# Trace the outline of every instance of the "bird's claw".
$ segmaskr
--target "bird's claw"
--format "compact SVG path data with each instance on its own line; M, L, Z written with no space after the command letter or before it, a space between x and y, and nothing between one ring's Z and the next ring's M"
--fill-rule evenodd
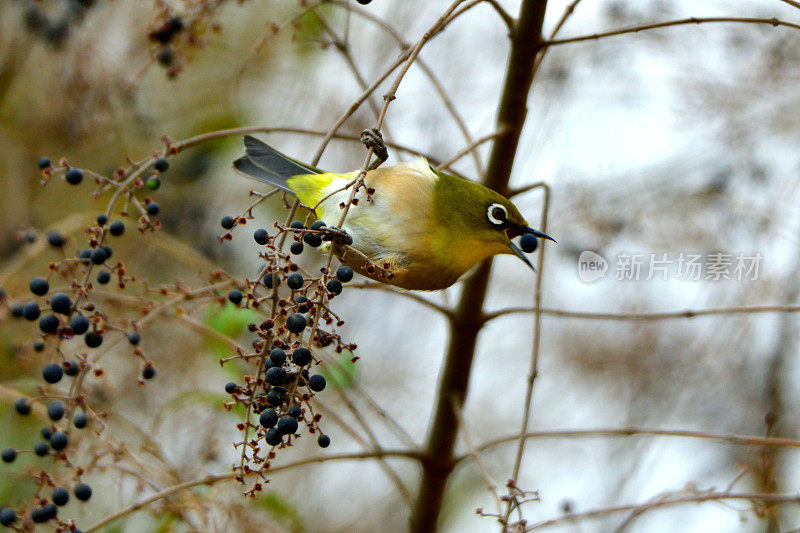
M353 241L352 237L347 232L340 228L334 227L324 227L320 229L323 233L322 237L323 241L329 241L341 245L352 245Z
M377 161L370 166L370 170L376 168L388 159L388 150L383 140L381 132L376 128L363 130L360 137L361 142L369 149L371 149L378 159Z

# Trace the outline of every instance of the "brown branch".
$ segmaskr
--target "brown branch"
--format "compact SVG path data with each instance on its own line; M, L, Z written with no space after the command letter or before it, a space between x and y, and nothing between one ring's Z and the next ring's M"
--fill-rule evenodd
M426 445L427 458L423 462L423 471L419 495L411 519L411 532L434 532L442 505L446 482L454 466L454 448L458 432L455 406L462 409L466 397L477 338L482 325L478 311L482 308L487 290L492 261L486 260L478 266L474 274L466 281L450 327L450 339L444 361ZM518 18L511 35L511 47L502 94L499 105L496 131L506 131L505 135L495 140L485 176L485 185L501 193L506 192L526 113L528 94L533 80L535 59L541 48L541 31L547 0L523 0Z
M597 518L613 514L632 511L640 514L646 511L663 507L691 503L701 503L710 501L743 500L764 504L778 504L787 503L800 504L800 494L748 493L734 493L710 491L704 491L683 495L674 496L639 504L632 504L609 507L580 513L572 513L561 517L539 522L523 530L527 532L569 522L575 522L592 518Z
M547 47L601 39L609 37L674 26L695 24L712 23L729 23L762 24L769 25L775 27L782 26L800 30L800 25L775 18L735 17L693 17L683 19L633 26L594 34L561 39L549 40L543 43L543 46Z
M766 306L749 306L722 308L701 309L665 312L641 313L600 313L573 311L556 309L542 308L541 313L545 315L568 318L573 318L595 320L620 320L639 321L677 319L689 319L703 316L741 314L779 313L793 313L800 312L800 306L772 305ZM523 313L532 313L536 309L524 307L514 307L483 314L482 321L487 322L505 315Z

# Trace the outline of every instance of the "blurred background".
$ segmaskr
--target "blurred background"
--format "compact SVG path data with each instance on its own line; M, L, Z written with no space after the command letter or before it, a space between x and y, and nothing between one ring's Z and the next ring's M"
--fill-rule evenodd
M770 25L705 24L676 27L550 48L535 81L511 187L545 181L553 188L548 230L560 244L547 247L543 284L545 309L617 314L796 304L800 285L799 150L800 32ZM89 198L90 186L41 185L36 161L44 155L107 175L162 148L162 135L176 141L209 131L246 125L326 131L363 90L338 40L369 85L400 52L397 39L375 22L332 3L307 12L309 2L250 0L245 2L12 0L0 3L0 282L11 300L27 298L27 282L61 256L46 245L44 231L56 227L70 236L69 254L86 245L82 230L106 204ZM788 313L737 313L662 320L592 319L546 315L530 429L654 428L799 438L797 319ZM96 495L90 505L70 504L65 511L86 527L154 490L231 468L240 413L222 410L224 382L241 378L247 366L217 364L229 349L172 320L151 323L141 344L160 372L146 387L137 383L139 364L122 345L104 358L104 374L89 385L92 400L109 413L103 438L119 444L151 486L109 465L90 474ZM518 485L542 498L523 507L529 522L581 511L643 501L690 488L785 493L799 492L797 451L661 436L530 439ZM243 499L235 482L203 488L117 522L106 531L405 531L410 509L378 462L337 461L276 473L259 499ZM258 208L255 221L230 243L220 244L220 217L243 212L254 184L237 176L229 164L241 150L238 136L201 144L177 157L154 197L162 207L160 234L132 234L114 250L130 272L153 287L179 279L191 286L216 267L239 277L256 276L260 262L250 232L287 216L280 200ZM383 447L393 449L425 440L446 338L445 320L414 300L378 291L347 290L332 303L361 359L338 380ZM505 26L489 5L478 5L425 47L421 55L475 138L492 133L508 48ZM476 445L518 431L532 344L532 314L515 312L490 321L481 334L464 415L469 439ZM583 0L558 36L584 35L641 23L704 16L774 17L797 22L800 10L782 1ZM800 512L789 506L762 521L743 503L675 506L638 515L617 514L553 527L559 531L787 531L800 526ZM414 65L401 85L385 121L387 139L444 161L467 143L426 72ZM19 392L34 394L40 367L54 358L51 352L34 353L35 328L0 322L1 444L30 449L41 424L15 415L10 405ZM478 469L466 460L449 481L441 531L496 531L496 522L473 511L494 506ZM378 0L353 7L388 22L403 42L415 42L450 2L424 0ZM505 255L495 261L487 310L532 306L534 277L519 260ZM334 453L357 451L361 445L344 427L361 427L339 395L323 396ZM33 491L28 470L39 464L28 456L0 468L0 503L18 504ZM680 256L731 254L731 279L687 279L678 272ZM242 343L251 343L246 313L208 305L192 316ZM342 171L360 166L365 149L357 142L339 139L327 147L319 167ZM321 140L313 134L275 133L260 137L300 160L311 160ZM515 447L506 443L481 454L487 469L502 486L512 471ZM201 22L166 46L149 36L170 14ZM579 258L588 249L608 262L605 276L590 282L580 277ZM541 215L542 193L533 190L514 199L533 226ZM375 115L367 103L340 130L350 136L375 125ZM419 472L415 462L386 459L413 493ZM318 453L312 439L301 439L275 463L295 461ZM736 256L760 257L756 276L733 276ZM644 259L640 279L621 279L625 255ZM569 2L550 1L545 22L548 36ZM459 285L424 297L441 305L458 301ZM469 179L482 177L468 155L452 166ZM669 260L666 274L647 279L651 256ZM405 430L404 437L373 410L368 396ZM304 266L322 265L322 257L304 253ZM378 108L393 76L372 97ZM499 1L515 15L518 1ZM410 156L390 149L391 162ZM489 144L478 150L485 164Z

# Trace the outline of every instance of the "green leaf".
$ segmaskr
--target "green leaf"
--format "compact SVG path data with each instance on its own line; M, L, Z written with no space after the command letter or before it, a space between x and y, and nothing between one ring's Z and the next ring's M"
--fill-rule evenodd
M280 495L272 492L262 494L255 502L270 514L288 526L293 533L300 533L304 531L304 527L302 521L296 508Z
M345 389L351 388L358 380L360 375L360 369L352 360L354 353L346 351L340 355L336 364L326 365L321 373L325 378L333 384Z

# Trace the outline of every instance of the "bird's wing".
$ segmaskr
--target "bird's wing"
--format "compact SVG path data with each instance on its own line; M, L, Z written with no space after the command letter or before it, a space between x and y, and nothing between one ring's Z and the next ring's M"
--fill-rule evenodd
M286 156L263 142L251 136L244 136L245 155L233 162L234 169L247 176L265 182L287 191L293 192L287 182L289 178L300 175L317 174L323 172L312 166L303 164Z

